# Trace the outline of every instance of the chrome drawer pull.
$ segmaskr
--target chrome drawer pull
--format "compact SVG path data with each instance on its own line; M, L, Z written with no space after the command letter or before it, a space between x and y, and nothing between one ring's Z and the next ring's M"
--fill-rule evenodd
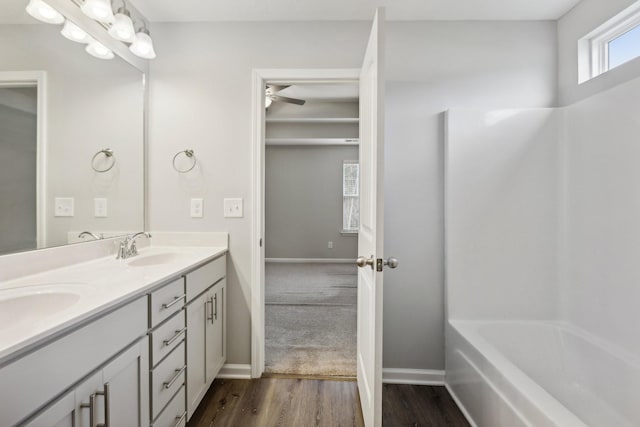
M167 382L163 383L165 389L169 389L178 379L183 372L184 372L186 368L186 364L181 369L177 369L175 370L175 374L172 379Z
M178 427L182 422L185 418L187 414L186 411L185 411L182 416L178 417L176 417L174 418L178 421L174 424L174 427Z
M169 346L174 342L185 332L187 328L185 327L180 330L175 331L175 335L171 338L167 340L164 340L163 342L165 346Z
M98 424L97 427L110 427L110 388L109 383L104 383L104 392L96 392L96 395L104 396L104 407L105 417L104 415L105 422L102 424Z
M173 301L169 303L166 303L162 304L162 308L165 309L167 309L171 307L180 301L186 298L186 294L183 294L183 295L175 297Z
M211 315L207 314L207 320L211 321L212 325L213 323L214 318L213 307L213 297L212 297L208 299L207 300L205 304L205 311L207 310L207 306L210 304L211 304L211 308L209 312L210 314Z
M214 317L216 321L217 319L218 310L217 308L218 304L217 303L218 299L217 298L217 292L214 297L215 303L215 308Z
M89 410L89 423L90 427L94 427L95 425L95 404L96 396L97 395L94 394L90 395L90 403L88 404L82 403L79 408L88 408Z

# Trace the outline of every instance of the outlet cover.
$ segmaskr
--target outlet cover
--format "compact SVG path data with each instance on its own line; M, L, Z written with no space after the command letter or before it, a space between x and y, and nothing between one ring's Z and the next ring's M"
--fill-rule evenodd
M99 218L103 218L107 217L107 199L105 198L94 198L94 217Z
M243 198L224 198L224 217L229 218L243 218Z
M59 217L74 217L74 198L70 197L56 197L54 205L54 216Z
M192 219L193 218L203 218L204 210L203 199L201 198L192 198L191 201L191 210L190 210Z

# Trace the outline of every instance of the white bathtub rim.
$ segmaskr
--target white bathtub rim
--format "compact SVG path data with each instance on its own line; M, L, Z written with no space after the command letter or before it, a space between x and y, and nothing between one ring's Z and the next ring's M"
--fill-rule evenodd
M478 333L477 328L480 324L496 323L496 321L462 321L450 320L449 324L483 357L500 378L501 382L506 384L526 399L528 403L540 414L548 419L557 426L568 427L589 427L581 419L520 369ZM501 391L499 393L512 408L517 406ZM522 415L522 419L528 421L526 413L518 409L517 414ZM526 321L521 323L552 323L554 322ZM477 370L483 378L487 376L484 372ZM446 351L455 351L460 349L449 349ZM499 323L519 321L502 321ZM471 366L478 369L476 364ZM492 385L493 381L489 381L489 385ZM498 389L496 385L494 389Z
M479 427L463 403L459 398L453 388L449 383L445 381L444 385L446 389L468 422L472 427Z

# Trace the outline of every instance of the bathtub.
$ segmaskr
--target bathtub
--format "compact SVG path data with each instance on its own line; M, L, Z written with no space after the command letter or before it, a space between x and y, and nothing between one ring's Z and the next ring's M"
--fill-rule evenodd
M555 322L517 321L460 321L452 320L447 323L446 338L446 386L471 423L479 427L557 426L562 427L625 427L640 426L640 360L626 352L573 327Z

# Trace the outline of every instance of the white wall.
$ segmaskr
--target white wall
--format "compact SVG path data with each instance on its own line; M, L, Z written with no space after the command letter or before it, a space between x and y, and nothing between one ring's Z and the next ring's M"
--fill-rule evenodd
M442 112L451 106L546 107L555 103L556 77L555 23L547 22L410 22L388 24L387 91L386 203L386 256L398 256L401 267L385 275L384 367L426 369L444 368L443 129ZM153 27L159 57L151 63L150 136L150 218L152 230L230 231L229 295L229 363L250 363L250 315L251 133L251 69L256 68L359 68L370 30L368 22L308 23L158 24ZM197 172L182 177L172 170L170 160L177 151L193 147L200 163ZM241 219L223 219L222 210L223 197L244 197L245 217ZM190 197L205 197L205 219L188 218Z
M448 316L452 319L556 319L559 295L558 269L559 249L559 215L562 189L559 139L562 121L560 112L554 109L510 110L466 110L452 109L447 116L446 181L447 285Z
M384 348L384 365L391 368L444 369L444 111L451 107L549 107L555 104L556 78L555 22L416 22L411 23L392 23L388 24L387 91L386 109L387 119L385 166L385 254L400 258L400 268L385 273Z
M68 230L106 231L111 230L142 230L144 225L143 106L142 76L140 72L120 59L106 61L91 57L83 51L83 46L61 37L58 26L34 24L30 25L0 25L0 71L41 70L47 72L47 246L66 244ZM114 150L117 163L112 171L102 174L95 173L91 168L91 158L97 151L108 147ZM75 197L75 217L53 217L55 197ZM109 202L107 218L94 218L93 197L107 197Z
M559 85L559 105L565 106L586 98L594 94L630 80L634 78L640 74L640 59L636 59L588 81L578 85L578 40L585 36L598 27L637 1L637 0L583 0L558 21Z
M562 314L564 319L640 356L640 342L638 338L640 288L640 179L640 146L637 141L640 130L640 77L627 83L566 108L567 202L565 211L567 227L566 245L568 256L562 295Z

